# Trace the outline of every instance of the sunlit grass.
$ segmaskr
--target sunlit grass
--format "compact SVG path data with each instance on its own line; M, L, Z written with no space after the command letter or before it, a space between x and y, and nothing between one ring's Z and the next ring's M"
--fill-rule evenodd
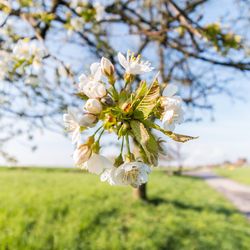
M133 200L131 195L132 189L127 187L113 187L99 181L97 176L76 172L49 170L14 170L0 169L0 249L23 250L66 249L70 250L79 249L150 249L189 249L221 249L249 249L250 243L250 227L246 219L235 210L227 201L201 181L186 177L168 177L165 173L155 172L150 176L149 191L150 202L147 203Z
M229 168L219 168L215 170L216 173L222 176L232 179L241 183L250 185L250 168L249 166L247 167Z

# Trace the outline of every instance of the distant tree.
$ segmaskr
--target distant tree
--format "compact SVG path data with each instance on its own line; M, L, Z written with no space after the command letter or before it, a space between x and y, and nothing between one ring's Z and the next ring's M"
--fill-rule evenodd
M70 105L76 106L79 98L72 99L72 95L75 91L79 75L90 61L94 61L97 57L106 56L116 65L117 61L116 55L118 50L124 51L130 49L146 57L155 64L160 72L161 80L166 83L173 82L182 86L180 94L188 107L196 109L213 109L213 104L210 100L210 96L224 93L234 95L228 87L228 83L235 72L241 72L245 75L250 71L249 48L249 42L246 31L249 27L249 0L230 1L232 13L225 13L218 22L208 22L206 17L213 14L210 4L211 0L159 0L153 1L138 0L104 1L99 3L91 1L77 0L70 1L62 0L0 0L0 87L1 99L0 111L1 129L0 146L4 157L11 159L4 150L3 145L8 141L23 133L28 133L28 138L32 139L34 129L41 128L62 131L61 113ZM189 119L194 121L197 117L190 113ZM122 71L117 71L120 78Z
M176 143L175 142L173 146L172 144L171 151L173 160L175 161L177 165L177 169L174 173L178 175L181 175L183 171L183 164L184 164L183 162L185 158L184 152L182 152L182 144L177 142Z

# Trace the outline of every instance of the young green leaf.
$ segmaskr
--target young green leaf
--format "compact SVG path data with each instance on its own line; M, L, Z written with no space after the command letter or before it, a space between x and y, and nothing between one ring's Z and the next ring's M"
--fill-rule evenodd
M149 89L145 95L136 107L134 117L138 119L147 119L150 114L155 107L157 103L158 98L160 93L160 89L158 81L157 82L157 78L152 84Z
M141 145L142 148L145 153L147 160L150 164L157 165L158 155L158 145L156 140L152 134L146 128L141 122L134 120L133 119L130 123L133 135L135 136L135 138L139 145Z
M141 81L140 84L135 93L135 99L137 99L145 95L148 91L148 90L147 86L146 81Z

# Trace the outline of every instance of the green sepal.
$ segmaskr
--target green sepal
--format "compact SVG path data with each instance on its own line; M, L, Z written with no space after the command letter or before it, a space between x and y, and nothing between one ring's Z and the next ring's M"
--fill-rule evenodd
M99 142L97 141L93 143L92 146L92 151L97 154L99 153L101 147L100 146Z
M83 93L79 92L74 94L76 95L76 96L83 100L88 100L89 99L88 96L87 96Z
M80 127L80 133L81 133L87 129L87 127L81 126Z
M121 153L116 159L115 157L114 166L117 167L124 163L124 161Z

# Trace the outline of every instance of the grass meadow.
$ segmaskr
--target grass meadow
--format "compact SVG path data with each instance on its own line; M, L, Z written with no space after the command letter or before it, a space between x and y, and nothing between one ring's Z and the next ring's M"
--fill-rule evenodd
M215 171L216 173L220 175L231 179L241 183L244 184L250 185L250 168L248 165L247 167L229 168L217 168Z
M169 177L166 173L158 171L151 174L148 188L149 202L135 201L132 197L132 188L126 187L114 187L100 182L97 176L79 172L74 170L22 169L0 168L0 250L43 250L60 249L64 250L113 249L117 250L128 249L159 250L163 249L190 250L194 249L205 250L233 250L250 249L250 224L230 203L200 180L188 177Z

